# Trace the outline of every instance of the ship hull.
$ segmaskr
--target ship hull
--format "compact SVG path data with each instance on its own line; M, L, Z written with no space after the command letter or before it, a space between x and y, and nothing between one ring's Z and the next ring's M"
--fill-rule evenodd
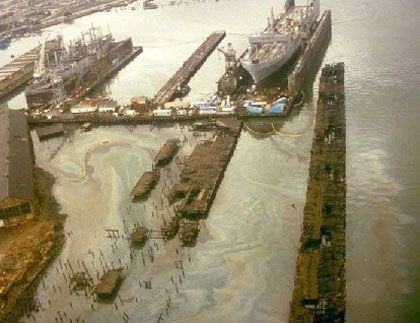
M273 74L286 65L297 52L301 46L299 42L294 48L289 50L286 54L278 58L273 59L258 63L254 63L248 60L242 60L241 63L242 67L250 74L254 81L257 84L264 80Z

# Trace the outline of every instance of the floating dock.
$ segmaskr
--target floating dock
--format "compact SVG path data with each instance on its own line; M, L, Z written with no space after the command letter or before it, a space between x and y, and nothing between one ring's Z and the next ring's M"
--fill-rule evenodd
M289 95L294 96L298 95L302 89L305 81L312 68L313 68L316 61L314 58L321 52L326 43L330 42L332 31L332 26L331 11L325 11L318 23L318 25L311 37L306 43L304 51L297 61L293 70L288 77L288 89Z
M88 87L75 94L74 99L76 103L94 90L99 86L110 78L123 68L144 51L142 46L134 46L130 54L126 56L119 62L113 66L113 68L104 71L102 74L98 75L96 80Z
M190 80L224 38L226 34L225 31L218 31L211 34L187 60L183 65L156 94L154 100L156 104L161 105L171 101L175 99L179 91L187 85Z
M157 167L161 167L166 165L169 164L179 149L179 139L169 139L159 151L156 156L154 160L154 165Z
M135 186L130 195L135 198L141 199L146 197L156 185L159 179L158 173L154 172L145 172Z
M25 84L30 80L31 80L34 72L35 62L39 61L39 52L41 47L37 45L37 47L31 50L20 56L11 62L5 65L0 68L0 99L4 97ZM58 43L54 40L46 42L46 51L49 52L55 48Z
M346 307L345 244L346 214L346 131L345 110L344 75L344 63L333 65L328 65L323 69L320 84L318 105L310 165L302 232L300 240L301 244L297 258L297 265L293 295L289 317L289 322L344 322Z

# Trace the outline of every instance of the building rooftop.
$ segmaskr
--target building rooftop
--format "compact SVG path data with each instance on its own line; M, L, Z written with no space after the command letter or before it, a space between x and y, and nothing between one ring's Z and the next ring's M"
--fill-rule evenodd
M31 143L30 136L25 115L23 111L6 110L0 111L0 202L6 198L11 197L28 200L34 199L32 172L32 162Z

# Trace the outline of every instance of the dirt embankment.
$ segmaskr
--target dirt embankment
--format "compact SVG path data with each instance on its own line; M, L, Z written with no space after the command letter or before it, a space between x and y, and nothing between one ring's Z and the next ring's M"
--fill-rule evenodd
M59 213L59 206L51 192L55 181L50 174L39 168L34 168L34 186L37 203L37 217L33 220L14 228L5 229L0 232L0 281L0 322L17 322L19 318L37 307L33 297L44 271L60 251L64 242L63 226L66 216Z

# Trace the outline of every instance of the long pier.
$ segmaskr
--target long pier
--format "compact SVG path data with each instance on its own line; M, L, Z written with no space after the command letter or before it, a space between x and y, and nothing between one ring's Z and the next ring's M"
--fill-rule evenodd
M345 109L344 80L344 63L329 65L323 68L320 83L319 98L311 157L302 232L300 240L301 244L297 258L297 268L294 283L294 289L289 318L289 322L344 322L346 306L345 247L346 211L346 132Z
M179 89L188 84L188 83L202 65L216 48L226 35L225 31L217 31L212 33L184 63L183 65L155 95L155 103L159 104L163 104L174 99Z
M0 99L4 97L23 85L27 83L32 77L34 72L35 63L39 58L40 45L36 47L15 59L11 62L5 65L0 68ZM56 43L54 40L46 42L46 50L47 52L53 48Z

